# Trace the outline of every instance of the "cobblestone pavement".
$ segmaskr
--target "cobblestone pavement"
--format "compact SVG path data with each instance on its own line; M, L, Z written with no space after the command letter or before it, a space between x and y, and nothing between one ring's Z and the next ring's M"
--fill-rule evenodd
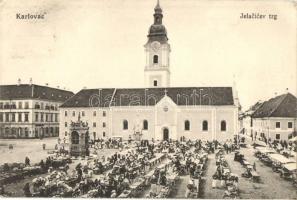
M20 162L24 163L26 155L30 158L31 162L31 164L35 163L40 162L41 159L45 159L48 156L47 151L50 150L54 150L55 146L56 143L57 145L57 137L53 137L55 138L45 138L41 140L39 139L0 139L0 165L6 163ZM8 147L9 143L13 145L13 149L9 149ZM46 150L43 150L42 144L46 144Z

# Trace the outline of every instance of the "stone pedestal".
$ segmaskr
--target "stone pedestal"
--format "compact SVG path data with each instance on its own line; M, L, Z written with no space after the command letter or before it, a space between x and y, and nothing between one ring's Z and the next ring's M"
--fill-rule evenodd
M73 122L71 123L70 132L70 136L69 140L70 148L69 148L71 157L72 156L89 156L89 134L88 130L89 130L88 124L81 121L77 122Z

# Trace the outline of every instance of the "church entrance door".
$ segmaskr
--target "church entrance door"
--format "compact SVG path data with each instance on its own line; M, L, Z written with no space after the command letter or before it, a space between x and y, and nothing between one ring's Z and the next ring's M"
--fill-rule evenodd
M168 128L164 128L163 131L163 140L169 140L169 132Z

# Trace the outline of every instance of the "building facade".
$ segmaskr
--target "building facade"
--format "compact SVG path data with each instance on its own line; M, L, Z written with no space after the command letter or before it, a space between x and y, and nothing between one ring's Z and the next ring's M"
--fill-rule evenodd
M241 114L239 118L241 126L240 127L240 133L243 134L250 136L253 136L253 120L252 116L255 111L261 106L263 102L259 101L257 103L253 105L246 111Z
M19 84L15 85L0 85L0 138L29 138L48 137L59 136L59 107L62 103L73 95L73 93L68 91L42 86L31 84Z
M144 76L145 88L110 88L88 89L81 90L75 95L66 101L60 108L61 123L60 124L60 137L69 139L70 131L69 125L80 117L81 121L87 122L89 129L89 134L91 139L120 137L126 140L130 138L135 140L146 139L165 140L169 139L178 140L182 137L186 139L196 139L211 140L216 139L222 141L233 138L238 132L238 101L237 94L234 88L230 87L170 87L170 46L168 42L167 31L165 27L162 23L163 19L163 13L159 3L155 6L154 23L150 26L148 36L147 34L148 42L144 45L146 56L146 64L144 70Z
M296 135L297 123L296 125L297 115L297 98L290 93L287 93L282 95L272 98L262 104L251 116L252 120L251 121L251 127L252 131L251 133L254 137L261 138L265 137L265 138L273 140L287 140Z

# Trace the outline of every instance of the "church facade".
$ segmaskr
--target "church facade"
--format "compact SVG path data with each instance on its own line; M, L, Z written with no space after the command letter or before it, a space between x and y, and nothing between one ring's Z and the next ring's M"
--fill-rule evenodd
M154 22L150 27L149 32L147 36L148 40L144 46L146 55L146 64L144 68L144 76L145 88L111 88L83 89L65 102L60 108L60 114L61 118L60 127L60 137L68 139L71 133L69 125L79 118L83 121L88 123L89 129L89 134L91 139L120 137L124 140L131 138L137 140L144 139L167 140L169 139L178 140L182 138L186 139L194 139L211 140L216 139L222 141L233 138L238 132L238 101L237 94L234 88L230 87L170 87L170 53L171 49L168 41L166 28L163 24L163 13L158 1L155 9L154 18Z

